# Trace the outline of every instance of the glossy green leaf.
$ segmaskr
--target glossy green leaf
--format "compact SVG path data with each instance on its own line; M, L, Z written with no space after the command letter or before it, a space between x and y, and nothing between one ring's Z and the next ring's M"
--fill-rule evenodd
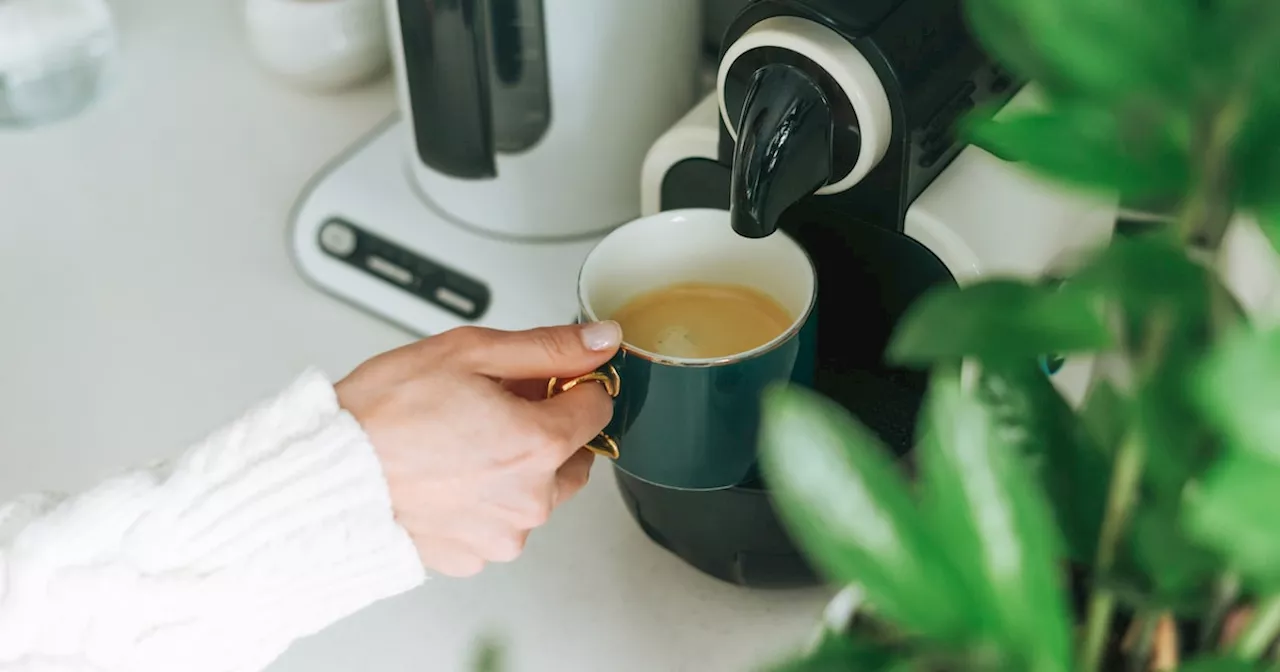
M926 404L924 433L918 450L922 496L934 530L971 591L982 600L969 616L1026 663L1029 672L1048 672L1070 669L1072 635L1063 588L1063 568L1059 561L1062 544L1048 503L1011 439L976 395L962 391L958 374L942 368L933 377Z
M1140 394L1135 404L1135 421L1150 448L1144 479L1147 498L1161 501L1176 500L1187 483L1201 474L1211 465L1221 451L1220 444L1203 422L1182 392L1191 364L1187 362L1172 365L1153 374L1153 380ZM1170 358L1182 358L1179 354Z
M1276 253L1280 253L1280 199L1277 199L1277 205L1260 208L1255 211L1255 216L1259 227L1267 238ZM1276 187L1279 196L1280 194L1280 187Z
M1211 275L1204 267L1190 259L1184 249L1166 238L1149 236L1116 237L1107 248L1093 259L1071 279L1078 291L1090 292L1114 301L1136 321L1145 321L1153 310L1172 310L1176 316L1188 315L1196 322L1202 321L1206 313Z
M1192 617L1201 615L1212 599L1214 583L1220 576L1224 566L1221 554L1187 534L1182 521L1183 509L1179 502L1142 501L1135 509L1125 541L1126 549L1114 573L1117 578L1139 594L1138 605L1150 609L1168 610L1178 614Z
M1248 120L1239 140L1233 147L1233 163L1239 178L1238 200L1242 206L1265 209L1272 213L1280 206L1280 104L1273 106L1269 105L1258 111Z
M1104 580L1114 588L1130 606L1143 609L1169 610L1181 615L1197 616L1211 598L1213 581L1218 578L1222 566L1220 556L1188 536L1182 526L1181 492L1190 476L1203 470L1205 465L1178 458L1195 454L1192 447L1180 443L1176 446L1161 446L1150 449L1154 455L1155 467L1149 460L1143 482L1144 495L1137 501L1114 568ZM1120 393L1106 378L1094 384L1080 415L1082 426L1089 431L1094 446L1106 446L1098 452L1112 456L1131 427L1139 431L1145 416L1137 413L1135 401ZM1109 472L1084 496L1093 497L1111 481ZM1100 504L1106 500L1103 494L1090 514L1100 515ZM1172 469L1165 463L1178 460L1181 466Z
M768 672L848 672L853 671L878 672L889 672L901 661L906 654L878 643L865 641L854 635L830 633L820 641L816 647L768 668Z
M1280 588L1280 533L1277 528L1277 495L1280 491L1280 464L1251 452L1235 452L1222 458L1201 482L1188 490L1185 523L1190 533L1203 542L1220 550L1234 568L1251 583L1271 591Z
M1233 448L1249 451L1280 462L1280 414L1277 410L1280 399L1280 330L1261 331L1241 330L1226 340L1206 361L1193 382L1193 397L1199 409L1229 440Z
M972 32L991 55L1009 70L1025 79L1035 80L1055 92L1072 88L1072 83L1068 73L1060 72L1058 64L1051 61L1037 46L1034 38L1004 0L969 0L963 4L967 22Z
M983 366L978 391L982 403L989 409L1000 444L1016 448L1027 460L1028 466L1048 495L1058 527L1064 535L1070 558L1082 562L1092 561L1104 511L1111 469L1110 459L1099 448L1082 423L1050 380L1032 363L1002 365L994 363Z
M1214 275L1188 257L1183 249L1160 237L1116 238L1106 251L1080 271L1072 280L1078 291L1095 294L1118 312L1121 343L1137 378L1131 413L1146 442L1154 451L1147 461L1148 483L1161 493L1176 496L1188 478L1198 472L1214 454L1210 435L1198 416L1186 390L1194 367L1210 345L1211 290L1221 286ZM1157 354L1148 361L1138 361L1137 355L1151 347Z
M1096 403L1118 403L1092 399L1084 414L1087 428L1115 444L1120 438L1116 431L1135 431L1147 447L1141 495L1113 578L1140 594L1143 607L1172 609L1180 613L1203 606L1218 572L1220 556L1187 534L1182 527L1182 494L1189 482L1203 474L1216 459L1221 449L1187 392L1195 367L1210 347L1211 290L1220 286L1215 276L1187 256L1184 250L1161 237L1116 238L1110 247L1072 279L1078 290L1095 293L1116 311L1124 347L1118 356L1133 373L1135 390L1120 401L1123 417L1100 419ZM1146 362L1138 354L1152 347L1157 355Z
M1221 656L1210 655L1202 657L1198 657L1183 664L1178 667L1178 672L1256 672L1257 668L1252 664L1243 660Z
M1085 188L1119 192L1138 197L1179 193L1189 182L1186 155L1166 137L1157 124L1135 125L1129 132L1122 132L1119 117L1110 109L1059 103L1044 112L1024 113L998 121L978 112L969 118L964 133L970 141L1004 160L1020 163L1031 169L1063 182Z
M1247 207L1260 208L1280 206L1280 2L1245 2L1228 12L1220 32L1229 36L1233 52L1229 71L1224 72L1224 86L1229 88L1231 99L1242 108L1243 121L1232 147L1233 164L1239 185L1240 204Z
M1105 100L1141 93L1173 100L1181 99L1190 85L1187 75L1190 43L1194 28L1190 4L1182 1L1132 0L1123 3L1106 0L967 0L965 13L976 36L995 56L1013 70L1040 82L1057 96L1090 96Z
M1041 355L1093 350L1110 346L1112 337L1103 320L1098 304L1088 295L1009 280L994 280L959 289L947 287L932 291L915 302L902 317L888 349L888 357L898 363L920 365L966 357L976 357L983 360L1029 360Z
M1132 411L1128 408L1130 401L1121 394L1110 381L1103 379L1094 384L1085 399L1079 416L1083 429L1089 433L1091 443L1098 452L1108 456L1112 455L1123 439Z
M760 435L761 466L784 522L808 557L829 578L842 585L858 584L878 613L907 632L948 639L968 630L970 605L942 551L929 536L929 530L909 492L906 478L877 439L837 404L813 392L795 386L771 388L764 397Z

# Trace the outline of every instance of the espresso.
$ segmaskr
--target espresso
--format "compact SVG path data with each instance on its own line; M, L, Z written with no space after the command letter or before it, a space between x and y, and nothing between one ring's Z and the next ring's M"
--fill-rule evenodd
M672 285L648 292L634 298L609 317L621 325L625 342L639 348L662 356L697 359L725 357L745 352L766 344L786 331L795 318L773 298L757 290L740 285L691 282Z

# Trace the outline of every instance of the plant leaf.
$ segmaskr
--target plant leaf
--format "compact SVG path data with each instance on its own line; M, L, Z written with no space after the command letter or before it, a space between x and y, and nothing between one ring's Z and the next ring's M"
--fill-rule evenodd
M1275 252L1280 253L1280 204L1273 206L1261 208L1255 211L1258 226L1267 238ZM1278 187L1275 192L1280 193L1280 187Z
M1073 279L1073 284L1119 302L1132 313L1150 311L1152 302L1199 309L1206 305L1211 273L1201 265L1191 260L1179 244L1166 238L1152 235L1115 237L1109 246L1081 269ZM1195 310L1197 319L1203 315L1199 310Z
M878 440L837 404L798 386L772 388L764 394L760 435L761 467L783 521L814 564L839 585L858 584L877 612L907 632L947 640L968 631L970 600L959 587L945 554L929 537L929 531L909 493L905 478Z
M986 361L1003 360L1025 361L1041 355L1093 350L1109 346L1113 340L1092 297L1065 289L1027 284L1011 280L992 280L960 289L948 287L931 291L915 302L902 317L888 349L888 358L900 364L922 365L944 360L973 357Z
M1211 436L1196 413L1187 390L1194 366L1211 344L1211 291L1223 291L1218 278L1203 266L1191 260L1180 247L1163 238L1152 236L1113 239L1112 244L1072 279L1078 291L1091 292L1115 309L1121 326L1119 338L1137 378L1131 411L1145 441L1155 452L1147 461L1147 485L1157 488L1157 494L1176 498L1188 479L1202 469L1215 454ZM1153 346L1160 355L1153 361L1138 361L1138 354ZM1238 318L1239 306L1233 306Z
M1276 493L1280 491L1280 465L1255 453L1237 452L1228 455L1218 462L1198 485L1188 490L1185 523L1189 531L1205 544L1218 548L1249 583L1273 592L1280 584L1280 536L1276 529Z
M1168 610L1180 615L1200 616L1212 598L1213 583L1220 575L1223 565L1222 556L1188 535L1182 522L1183 508L1179 502L1141 501L1133 513L1124 556L1120 560L1114 576L1141 595L1140 607Z
M1177 668L1177 672L1255 672L1257 668L1250 662L1238 659L1212 655L1208 655L1191 660Z
M1145 491L1155 490L1153 496L1140 497L1136 504L1114 568L1103 580L1111 585L1126 603L1136 608L1172 611L1180 615L1197 615L1212 596L1212 587L1221 567L1221 556L1191 539L1182 528L1180 494L1186 475L1197 471L1189 463L1179 470L1147 467ZM1135 410L1136 404L1104 378L1094 384L1080 416L1082 423L1108 464L1129 429L1143 418ZM1098 496L1097 490L1106 487L1110 480L1109 470L1082 497L1099 497L1098 502L1105 502L1105 495ZM1194 453L1188 446L1164 451L1174 455ZM1180 485L1173 485L1174 471L1184 475ZM1096 535L1087 547L1096 548ZM1097 508L1089 510L1092 515L1101 515ZM1149 487L1153 481L1160 487ZM1093 555L1085 557L1091 563Z
M1089 432L1092 443L1101 454L1108 456L1113 455L1123 439L1125 430L1128 424L1131 412L1128 408L1129 400L1119 393L1114 385L1106 379L1102 379L1093 385L1086 398L1080 413L1080 419L1085 430Z
M1079 104L1054 103L1047 111L1021 114L999 121L977 112L969 117L963 130L970 141L1004 160L1020 163L1051 178L1083 188L1117 191L1137 197L1161 196L1180 192L1189 182L1186 154L1161 135L1162 129L1158 124L1130 125L1123 133L1116 112L1107 108L1093 108Z
M922 495L935 533L974 594L983 598L969 617L985 626L988 634L1006 645L1033 671L1069 670L1072 638L1058 559L1061 542L1046 500L1004 431L974 395L962 393L959 376L950 369L940 369L934 374L929 393L919 460Z
M1219 550L1253 583L1280 589L1280 567L1274 562L1280 552L1280 536L1275 533L1274 497L1280 485L1280 417L1274 410L1280 382L1280 331L1240 329L1225 339L1204 362L1190 384L1192 398L1205 419L1225 437L1229 451L1212 469L1197 488L1188 492L1187 528L1203 543Z
M1267 209L1273 212L1280 204L1280 104L1266 106L1265 112L1255 112L1253 117L1246 121L1239 140L1233 144L1233 164L1240 181L1238 200L1242 206Z
M1231 37L1223 42L1234 47L1229 69L1224 69L1224 82L1236 89L1231 92L1244 108L1244 121L1232 145L1233 165L1240 184L1239 194L1240 204L1247 207L1274 207L1280 205L1280 4L1272 2L1245 2L1223 12L1221 33Z
M1195 403L1210 423L1224 434L1234 449L1249 451L1272 460L1280 461L1280 413L1275 412L1277 401L1280 397L1280 330L1259 331L1241 330L1226 339L1205 362L1192 384L1192 392Z
M768 668L768 672L846 672L853 670L872 672L881 672L890 669L906 656L902 653L878 643L864 641L851 634L837 633L828 633L814 648Z
M1210 346L1211 292L1221 288L1215 275L1190 259L1180 246L1160 237L1114 238L1110 247L1073 278L1078 290L1093 292L1116 311L1124 349L1118 356L1134 371L1133 391L1122 407L1125 430L1135 432L1147 447L1141 495L1133 513L1130 530L1113 579L1141 595L1143 607L1171 609L1180 613L1203 606L1218 572L1219 555L1188 535L1182 525L1183 493L1188 483L1205 473L1221 451L1217 441L1192 402L1188 389L1195 367ZM1148 362L1138 356L1151 347L1159 355Z
M1190 84L1187 77L1190 39L1194 36L1190 3L1147 0L1112 2L1105 0L1076 0L1068 3L1051 0L970 0L963 5L974 34L1001 62L1028 78L1036 80L1057 96L1090 96L1104 101L1137 94L1158 95L1165 99L1181 99Z
M1023 455L1051 502L1057 524L1066 540L1069 558L1088 564L1094 558L1110 480L1111 465L1108 456L1103 453L1057 389L1033 362L1021 364L983 364L978 391L979 397L990 411L999 443L1015 448Z

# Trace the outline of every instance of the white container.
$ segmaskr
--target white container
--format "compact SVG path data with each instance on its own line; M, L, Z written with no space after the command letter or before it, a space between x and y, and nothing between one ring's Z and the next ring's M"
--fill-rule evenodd
M0 125L32 126L67 118L81 111L97 98L116 49L116 34L110 11L104 0L0 0Z
M259 63L267 70L298 87L313 90L337 90L367 81L385 72L390 62L385 15L381 0L245 0L244 15L249 45Z

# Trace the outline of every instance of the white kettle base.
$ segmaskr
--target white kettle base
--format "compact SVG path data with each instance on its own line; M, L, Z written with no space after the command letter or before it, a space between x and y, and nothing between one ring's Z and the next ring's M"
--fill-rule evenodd
M302 275L321 290L418 335L427 337L465 324L510 330L573 322L577 318L576 275L583 260L600 236L564 242L519 241L497 238L448 219L426 202L409 177L403 154L404 132L400 119L393 117L326 166L304 189L290 216L290 251Z

